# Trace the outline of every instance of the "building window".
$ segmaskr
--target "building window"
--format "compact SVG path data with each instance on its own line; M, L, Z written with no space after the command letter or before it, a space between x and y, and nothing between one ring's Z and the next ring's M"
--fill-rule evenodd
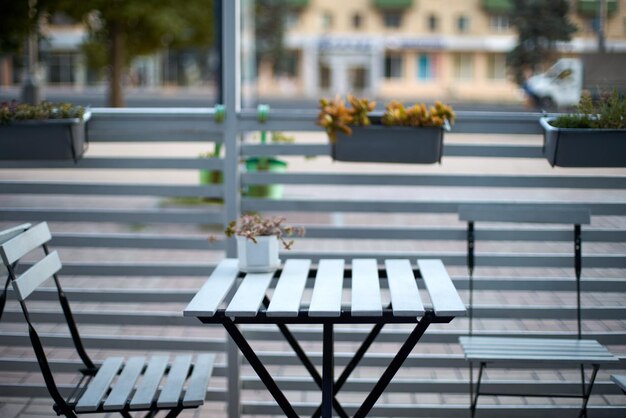
M298 51L292 50L287 50L285 56L284 75L294 78L299 76L299 55Z
M401 55L397 54L386 54L385 59L385 78L390 79L398 79L403 77L403 59Z
M324 64L320 64L319 69L319 73L320 77L319 81L321 90L322 89L330 89L331 83L331 68Z
M323 30L327 30L332 29L333 25L333 15L329 12L323 12L323 13L321 17L321 22L322 28Z
M487 78L491 80L504 80L506 77L506 59L504 54L489 54L487 57Z
M363 24L363 17L360 13L356 13L352 15L352 26L354 29L358 29L362 28Z
M458 17L457 22L457 29L459 33L467 33L469 29L469 20L465 15L464 17L463 15Z
M510 30L510 25L509 18L506 16L499 15L490 16L489 26L491 31L499 33L506 32Z
M433 80L436 76L436 57L432 55L426 54L419 54L417 58L417 78L422 81Z
M384 11L383 16L384 26L387 28L398 28L401 26L402 14L401 12L393 11Z
M437 16L433 14L431 14L428 18L428 23L427 21L428 29L431 32L436 32L438 29L439 24L439 20Z
M454 78L458 80L469 80L473 79L474 74L474 62L473 55L467 54L458 54L454 56Z
M68 53L53 53L48 58L48 82L52 83L69 84L75 82L74 71L76 64L76 56Z

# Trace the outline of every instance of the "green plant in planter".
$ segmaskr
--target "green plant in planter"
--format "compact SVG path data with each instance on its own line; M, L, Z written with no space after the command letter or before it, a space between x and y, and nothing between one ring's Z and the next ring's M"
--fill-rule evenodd
M615 91L602 95L599 101L594 102L588 93L581 97L576 113L555 117L545 116L539 120L544 132L543 154L552 166L567 167L626 167L626 99Z
M368 126L372 124L369 115L374 109L376 103L365 98L357 98L348 94L349 109L345 104L344 100L338 96L333 100L321 99L319 105L320 110L316 123L324 128L331 143L336 143L338 132L347 135L352 135L352 126ZM438 101L429 108L423 103L413 105L406 109L403 104L393 100L385 106L385 111L380 121L384 126L440 127L444 125L446 121L452 124L456 116L451 107Z
M626 129L626 98L622 96L615 90L611 93L606 93L601 96L600 100L594 103L590 93L586 92L582 95L576 110L578 112L571 114L561 115L548 123L557 128L600 129Z
M75 118L82 119L85 112L85 108L81 106L73 105L69 103L61 103L43 102L37 105L13 102L4 102L0 103L0 123L4 124L8 124L14 121L35 120L62 119L71 119Z
M387 105L381 120L382 124L388 126L407 126L418 127L422 126L429 127L442 127L447 120L451 125L454 121L455 115L451 107L438 101L428 109L424 103L416 104L406 109L402 103L393 101Z
M443 132L454 120L454 113L450 107L439 102L429 108L423 103L413 105L407 108L396 100L385 105L385 111L382 117L377 115L369 116L375 106L375 102L349 95L348 100L350 107L346 107L343 98L337 97L333 100L321 99L317 123L324 128L331 144L331 157L337 161L429 164L441 161L443 146Z
M76 162L81 158L87 149L87 123L92 113L83 107L65 103L58 103L44 102L37 105L21 104L13 101L0 103L0 159L5 160L72 160Z

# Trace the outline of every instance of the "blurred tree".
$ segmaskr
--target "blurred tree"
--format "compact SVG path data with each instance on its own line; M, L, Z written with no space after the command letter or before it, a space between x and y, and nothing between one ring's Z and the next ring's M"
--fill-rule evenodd
M255 25L256 53L257 67L263 60L270 64L275 75L279 75L285 72L286 58L284 43L285 21L287 12L291 8L289 1L281 0L255 0Z
M32 104L37 104L41 100L40 87L37 78L38 54L38 41L41 36L40 30L42 19L47 16L48 10L54 10L57 5L58 0L25 0L15 1L3 0L0 4L0 47L0 56L11 54L18 56L27 51L25 63L26 72L22 82L22 101Z
M209 47L213 41L213 23L212 0L80 0L58 0L57 9L75 19L84 21L89 30L89 38L83 48L92 66L98 66L106 62L109 70L109 106L119 107L124 106L122 84L122 77L132 59L137 56L152 53L165 47L204 46Z
M5 54L13 54L21 52L25 45L25 42L31 31L37 34L40 18L45 15L47 11L56 7L58 0L23 0L17 1L1 0L0 5L0 42L0 55Z
M510 17L511 23L518 33L518 43L508 56L508 65L518 84L523 84L527 71L535 72L540 65L553 61L556 50L556 42L561 41L569 41L576 28L569 20L568 16L570 7L568 0L512 0L513 7Z

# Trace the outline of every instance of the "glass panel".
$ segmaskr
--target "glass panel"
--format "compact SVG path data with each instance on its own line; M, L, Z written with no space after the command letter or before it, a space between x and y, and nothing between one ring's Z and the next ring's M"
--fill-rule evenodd
M473 79L474 68L473 70L474 62L473 55L467 54L456 54L454 57L454 75L455 79L460 80L469 80Z
M489 54L487 57L488 64L487 69L487 78L491 80L502 80L506 79L506 58L504 54Z
M402 78L402 73L403 59L401 55L393 54L387 54L385 57L385 78L392 79L398 78Z

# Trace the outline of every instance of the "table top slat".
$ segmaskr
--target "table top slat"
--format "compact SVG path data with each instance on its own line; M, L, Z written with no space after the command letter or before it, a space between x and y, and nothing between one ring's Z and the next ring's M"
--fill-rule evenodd
M209 278L187 306L184 311L184 316L196 317L201 316L213 316L235 282L238 275L238 261L235 259L227 259L220 262Z
M431 300L435 314L441 316L461 316L466 315L466 308L460 297L441 260L435 259L429 260L418 260L417 262L422 278L423 278Z
M247 273L227 307L225 312L227 316L233 317L236 316L256 316L266 294L268 288L275 273L271 272L269 273Z
M423 303L420 297L415 277L409 260L404 259L402 260L385 260L385 266L388 279L392 308L394 315L399 316L417 317L424 315L425 312Z
M380 287L380 281L378 276L377 261L374 259L354 259L352 262L352 282L351 311L354 316L382 316L382 303Z
M316 317L336 317L340 316L344 273L344 260L336 259L322 259L319 263L309 310L309 316Z
M300 308L301 300L306 283L311 264L311 260L301 259L291 259L286 261L282 272L273 294L271 302L267 311L267 316L286 316L293 317L297 316Z

